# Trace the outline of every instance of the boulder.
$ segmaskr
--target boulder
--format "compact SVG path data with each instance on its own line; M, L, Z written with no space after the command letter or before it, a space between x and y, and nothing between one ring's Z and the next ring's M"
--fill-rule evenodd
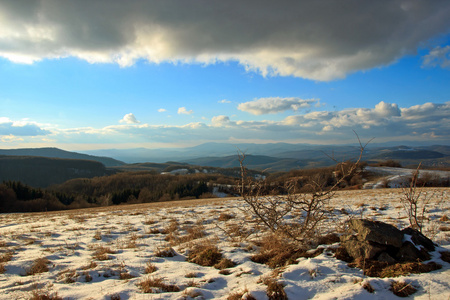
M434 251L436 246L430 239L425 236L420 232L410 227L409 227L407 228L406 228L401 231L404 236L404 240L408 240L418 247L423 247L429 251Z
M367 259L392 264L399 262L413 262L429 260L431 257L429 252L435 250L435 245L432 241L416 230L411 228L406 228L401 231L389 224L378 221L374 221L361 219L354 219L349 221L348 228L348 232L340 237L341 245L353 259Z
M350 235L342 236L341 244L347 251L350 256L355 259L362 257L366 259L373 259L381 252L386 250L386 246L381 245L367 241L360 241L356 236Z
M401 247L403 242L403 236L402 232L392 225L378 221L374 221L362 219L354 219L350 221L349 228L357 233L358 240L363 241L369 241L381 245L397 247Z

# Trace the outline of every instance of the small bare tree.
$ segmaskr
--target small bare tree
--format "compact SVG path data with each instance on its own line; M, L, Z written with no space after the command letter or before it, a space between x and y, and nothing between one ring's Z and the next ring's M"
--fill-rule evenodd
M272 188L269 183L265 180L258 181L248 176L246 167L244 165L245 153L238 152L241 171L240 186L240 193L244 201L247 205L246 208L249 213L256 217L257 221L264 225L273 232L279 233L287 237L294 242L304 244L310 242L312 237L316 235L320 229L319 225L326 219L329 212L326 206L329 201L334 195L337 189L344 181L358 172L359 166L364 149L367 145L362 145L358 137L360 148L359 157L353 162L338 163L336 166L334 183L327 185L327 181L324 175L320 173L310 177L302 189L302 193L299 193L295 179L285 183L284 189L287 195L270 195Z
M418 230L422 232L424 220L428 205L433 195L430 195L417 187L421 162L413 173L410 181L409 186L401 188L403 195L401 199L401 202L405 210L411 227Z

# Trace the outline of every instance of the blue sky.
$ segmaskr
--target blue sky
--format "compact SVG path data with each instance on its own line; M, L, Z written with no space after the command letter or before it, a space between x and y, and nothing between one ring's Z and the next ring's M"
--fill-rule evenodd
M354 1L348 8L337 1L320 1L280 2L277 7L272 1L254 3L201 1L189 4L185 1L118 1L85 1L65 2L45 0L41 1L1 1L0 8L0 132L1 148L58 147L69 150L146 147L151 148L192 146L207 142L276 142L334 144L355 142L354 130L364 139L375 137L375 142L449 144L450 128L450 4L447 0L428 3L420 1L380 1L376 3Z

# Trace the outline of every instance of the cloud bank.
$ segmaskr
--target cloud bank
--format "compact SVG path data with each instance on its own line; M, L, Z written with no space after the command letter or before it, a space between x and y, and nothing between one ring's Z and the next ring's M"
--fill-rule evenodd
M52 140L51 145L60 144L83 144L87 145L114 144L119 144L124 147L128 145L137 145L150 147L156 144L161 145L167 144L174 145L195 145L206 142L237 142L235 141L309 143L322 144L327 143L332 144L353 143L355 138L353 131L357 132L362 139L369 139L375 136L376 142L394 141L399 143L417 141L422 142L447 144L450 139L450 102L442 103L428 103L407 107L400 107L396 104L382 101L372 108L354 108L337 111L314 111L302 114L288 116L278 121L254 121L236 120L229 116L223 115L214 116L209 122L194 122L181 125L151 125L143 123L130 123L113 125L101 128L80 128L58 129L58 125L47 128L31 122L20 124L12 121L7 118L0 118L0 140L7 145L11 146L18 140L22 146L40 139Z
M349 73L389 64L406 54L411 53L435 36L448 33L450 26L450 2L446 0L424 1L416 0L362 1L357 0L341 1L328 0L322 1L240 1L236 0L224 1L199 0L194 2L178 0L152 1L140 0L107 0L85 1L31 0L25 1L5 0L0 2L0 56L15 62L30 63L47 58L76 57L92 63L116 63L122 66L130 66L141 58L153 63L176 62L209 64L219 61L236 61L248 70L268 75L294 76L324 81L345 77Z

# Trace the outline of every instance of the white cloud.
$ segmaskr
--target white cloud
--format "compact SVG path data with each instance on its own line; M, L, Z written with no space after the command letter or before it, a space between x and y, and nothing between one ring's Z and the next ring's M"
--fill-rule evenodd
M46 58L76 57L91 62L110 62L128 66L141 58L155 63L168 62L199 63L206 64L221 61L237 61L247 69L266 75L296 76L316 80L330 80L343 77L352 72L389 64L407 53L413 53L421 44L442 33L447 32L450 25L450 1L438 1L394 0L390 1L352 1L350 5L344 5L339 1L290 1L282 4L265 0L254 2L232 0L219 2L201 1L192 3L188 1L105 0L87 1L30 0L26 1L0 1L0 56L16 62L30 63Z
M434 67L438 66L442 68L450 68L450 45L443 47L437 47L430 51L430 53L424 56L423 59L423 66L428 67Z
M292 110L296 111L300 109L310 108L312 103L319 101L311 98L306 100L294 97L285 98L277 97L268 97L266 98L261 98L251 101L239 104L238 109L242 111L248 112L255 115L272 114L282 112L288 110Z
M6 117L0 117L0 136L36 136L47 135L51 133L49 130L43 129L41 124L27 120L13 121Z
M223 104L231 103L231 101L224 99L220 100L217 102Z
M167 110L163 108L161 108L157 110L159 111L157 112L163 113L161 112L166 112Z
M214 141L220 142L233 140L248 141L294 142L325 143L350 143L355 141L353 130L364 140L375 137L377 142L394 141L400 143L404 141L427 141L431 143L443 143L447 144L450 139L450 101L445 103L426 103L409 107L399 107L394 103L381 102L371 108L354 108L337 111L317 111L289 116L280 121L268 120L255 121L247 120L235 120L236 116L232 119L225 115L214 116L209 123L195 122L182 125L151 125L143 123L119 124L98 128L87 127L83 128L71 128L61 129L56 126L50 131L49 127L43 128L29 120L13 121L8 118L0 118L0 141L11 144L21 140L20 144L30 143L40 139L40 146L60 144L75 144L94 145L99 149L101 144L121 144L123 148L129 145L171 144L197 144ZM51 139L49 143L45 144L42 138ZM23 126L12 126L18 123Z
M126 114L121 120L119 120L120 123L131 124L136 124L141 122L137 120L133 113L128 113L130 114Z
M177 113L180 114L184 114L188 115L193 114L193 110L187 110L186 107L181 107L179 108Z

